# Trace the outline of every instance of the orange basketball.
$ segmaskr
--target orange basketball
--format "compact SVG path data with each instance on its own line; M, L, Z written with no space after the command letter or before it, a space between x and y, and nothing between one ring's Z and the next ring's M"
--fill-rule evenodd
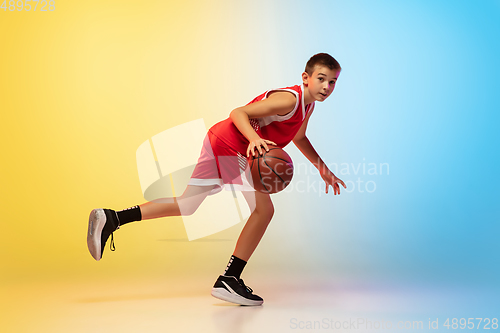
M249 156L249 164L251 175L251 179L254 189L260 192L271 194L279 192L286 188L291 181L293 176L293 164L291 158L283 149L276 147L271 147L267 153L264 149L263 151L263 155L259 155L257 151L255 156Z

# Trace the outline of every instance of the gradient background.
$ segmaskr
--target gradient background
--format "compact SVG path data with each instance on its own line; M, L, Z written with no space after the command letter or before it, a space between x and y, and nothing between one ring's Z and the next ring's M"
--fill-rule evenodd
M188 243L180 218L161 219L129 225L115 234L116 252L105 251L103 262L93 262L85 245L88 214L95 207L122 209L143 202L135 161L135 149L152 135L186 122L203 117L208 127L227 117L230 111L270 88L298 84L307 59L318 51L332 54L344 67L334 94L324 103L318 103L307 134L324 160L339 165L338 177L350 183L349 191L336 196L322 194L320 180L294 146L286 148L299 168L290 189L273 197L277 214L244 273L252 286L266 285L266 279L293 279L295 286L310 284L313 277L355 286L361 295L364 286L412 291L393 301L392 306L408 309L406 316L499 317L499 208L498 147L499 143L500 1L143 1L57 1L55 12L0 11L0 93L2 158L0 178L1 194L0 271L2 326L12 328L6 331L57 331L62 309L103 297L93 286L101 285L109 297L119 302L124 290L135 290L138 298L157 294L160 285L164 296L186 297L199 293L205 295L228 261L242 224L204 239ZM389 165L376 175L367 173L371 163ZM449 290L439 296L431 290ZM298 188L299 180L311 187ZM378 305L383 298L370 300Z

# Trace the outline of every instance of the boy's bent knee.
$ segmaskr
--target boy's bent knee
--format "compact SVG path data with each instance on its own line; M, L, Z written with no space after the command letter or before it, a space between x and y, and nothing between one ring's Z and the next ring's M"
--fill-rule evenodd
M212 188L196 186L188 186L185 191L180 197L176 198L182 216L189 216L194 214L210 192Z
M190 216L194 214L197 210L199 207L199 203L198 205L194 205L193 204L189 205L179 205L179 209L181 214L181 216Z
M202 203L195 200L186 200L178 199L179 210L181 216L190 216L194 214L197 210L201 204Z

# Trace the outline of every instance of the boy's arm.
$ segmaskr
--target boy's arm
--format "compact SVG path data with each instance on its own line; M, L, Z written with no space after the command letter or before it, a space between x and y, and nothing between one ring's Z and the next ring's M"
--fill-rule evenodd
M276 145L274 142L260 138L253 128L250 123L250 119L274 115L283 115L292 111L296 103L296 97L292 93L284 91L278 91L270 94L266 99L237 108L231 112L230 117L233 122L240 132L246 137L249 142L249 145L247 149L247 157L249 157L251 152L254 157L255 153L254 149L257 148L258 152L262 155L262 150L261 146L268 151L268 144Z
M327 185L325 190L327 194L330 186L332 186L334 190L334 195L340 194L340 190L339 183L345 188L347 187L342 180L338 178L331 172L327 166L320 157L310 142L306 135L306 131L308 122L312 112L309 112L301 127L295 136L293 140L294 143L297 147L303 154L318 170L321 176Z

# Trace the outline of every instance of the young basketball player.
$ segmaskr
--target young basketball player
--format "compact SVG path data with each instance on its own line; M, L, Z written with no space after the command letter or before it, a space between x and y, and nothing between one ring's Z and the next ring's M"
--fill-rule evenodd
M131 222L169 216L184 216L193 214L207 196L219 192L224 187L230 187L241 190L252 212L239 237L234 251L223 275L219 276L212 290L212 295L220 299L243 305L259 305L263 303L263 299L253 293L252 289L245 285L240 276L245 266L261 239L274 213L274 208L269 194L254 191L250 184L243 175L249 155L261 154L272 145L282 148L292 141L305 156L318 170L326 185L326 194L333 187L334 195L340 194L340 184L346 189L345 183L331 172L315 150L306 136L306 129L316 101L325 101L333 91L341 70L339 63L327 53L319 53L310 58L302 75L302 85L270 90L257 97L248 104L232 111L229 118L216 124L208 131L200 157L186 189L180 197L159 199L116 212L109 209L95 209L90 213L87 241L89 250L94 259L100 260L107 240L111 235L111 246L114 251L113 232L123 225Z

